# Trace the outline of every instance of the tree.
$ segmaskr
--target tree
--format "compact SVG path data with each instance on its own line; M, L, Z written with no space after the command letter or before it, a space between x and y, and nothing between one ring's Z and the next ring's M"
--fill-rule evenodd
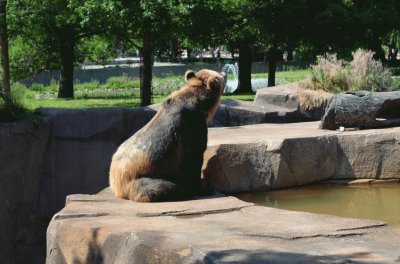
M57 54L61 72L60 76L58 96L62 98L73 98L73 73L74 63L76 56L76 47L80 40L98 34L105 34L112 26L116 14L113 14L114 6L113 1L91 0L82 1L74 0L52 0L48 1L30 0L13 1L14 12L19 15L14 15L14 27L17 35L26 38L32 37L35 41L34 46L51 54ZM42 55L46 57L47 53Z
M375 52L374 58L385 62L385 55L382 46L384 37L390 34L394 30L399 28L400 4L398 0L354 0L350 2L350 7L353 11L357 11L353 17L355 21L359 21L358 26L358 30L362 32L361 42L366 43L366 48Z
M260 34L260 41L262 41L268 49L267 54L267 58L269 63L268 74L268 86L275 86L276 61L282 56L280 50L287 49L290 51L300 43L305 29L305 21L307 20L308 8L308 1L306 0L293 1L271 0L267 1L257 0L249 0L249 7L254 18L254 24Z
M239 51L239 79L237 92L253 92L251 88L252 47L256 42L256 32L253 30L254 26L252 23L251 17L248 13L248 0L205 0L201 1L187 0L182 0L179 5L180 21L181 37L189 47L210 48L225 46L234 53L235 49Z
M11 102L10 81L9 66L8 43L8 38L7 15L7 0L0 0L0 37L1 59L1 64L3 69L2 74L2 87L3 85L2 97L4 101L4 106L6 110L9 107Z
M238 85L236 93L252 93L251 79L252 55L252 47L257 41L259 36L258 35L257 29L254 24L253 15L249 5L249 1L232 1L225 5L227 17L226 25L228 25L227 32L227 44L233 49L238 49L239 53L238 68Z
M146 106L151 104L152 69L153 59L154 53L157 48L166 46L171 38L176 32L175 22L180 18L175 16L177 6L174 1L170 0L165 1L159 0L117 0L119 14L120 26L119 30L116 30L119 39L124 39L126 43L140 50L141 60L142 64L141 69L141 106Z
M312 0L309 5L306 20L306 28L304 41L312 45L321 52L327 52L336 53L342 57L351 57L351 52L359 48L363 48L375 51L375 59L386 60L382 49L383 39L391 32L399 27L400 2L395 0L386 0L382 1L376 0L349 0L345 1L325 0Z
M394 30L388 34L384 39L384 43L388 46L388 60L393 61L397 60L397 56L399 51L400 45L400 31L396 30Z

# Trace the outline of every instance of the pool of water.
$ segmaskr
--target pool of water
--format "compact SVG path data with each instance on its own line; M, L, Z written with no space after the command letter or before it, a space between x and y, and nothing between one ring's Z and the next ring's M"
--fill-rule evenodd
M259 205L289 210L309 212L314 213L334 215L355 218L378 220L384 221L389 224L400 225L400 184L387 184L383 185L367 185L333 186L306 186L287 189L264 192L243 193L236 195L239 199Z

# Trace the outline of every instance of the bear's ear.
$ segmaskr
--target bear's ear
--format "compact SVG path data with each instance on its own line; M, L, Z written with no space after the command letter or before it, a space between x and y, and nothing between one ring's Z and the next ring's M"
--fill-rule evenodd
M220 91L224 84L223 83L223 79L220 78L216 76L210 76L207 81L207 87L209 90L216 91Z
M191 79L195 77L195 72L191 70L187 70L189 71L186 71L185 75L185 79L187 83L190 79Z

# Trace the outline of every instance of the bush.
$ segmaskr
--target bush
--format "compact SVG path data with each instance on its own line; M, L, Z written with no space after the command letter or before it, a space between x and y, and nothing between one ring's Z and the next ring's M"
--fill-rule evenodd
M377 92L382 91L386 91L391 90L392 82L391 74L390 70L384 68L381 62L373 59L374 52L360 49L353 53L353 60L350 65L351 69L351 90L355 91L360 90L365 90Z
M393 81L391 88L391 91L396 91L400 90L400 77L396 77L398 78L394 78Z
M382 63L373 59L374 52L360 49L353 53L353 60L349 62L337 59L336 54L327 54L324 56L318 58L316 65L312 66L312 70L311 74L303 84L303 88L315 90L324 90L328 92L335 93L349 91L367 90L370 91L387 91L395 89L399 86L395 83L390 70L383 67Z
M349 91L349 70L346 66L346 62L342 60L338 60L335 54L325 54L327 55L318 57L316 65L312 66L311 74L305 83L306 88L313 90L323 90L334 93L342 91Z

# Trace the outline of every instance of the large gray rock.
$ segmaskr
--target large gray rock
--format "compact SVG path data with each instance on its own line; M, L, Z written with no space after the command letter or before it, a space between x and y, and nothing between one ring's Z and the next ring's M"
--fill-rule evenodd
M306 96L311 97L307 99L312 101L312 98L319 95L313 93L301 92L303 89L298 90L301 86L302 81L300 81L259 89L258 88L254 102L257 105L264 106L268 106L273 109L274 107L281 108L291 109L292 112L294 109L298 120L292 121L290 117L289 120L283 123L292 122L311 121L316 121L321 119L325 112L325 108L326 104L322 102L323 100L318 104L311 108L305 108L301 106L299 96L302 94L309 94Z
M364 178L377 179L400 179L400 162L398 158L400 151L400 128L395 128L376 130L350 131L343 132L322 130L318 129L319 122L308 122L304 123L284 124L264 124L232 128L209 128L209 146L205 153L205 162L203 166L203 172L206 182L212 187L222 192L254 191L280 188L304 184L327 179L360 179Z
M154 203L137 203L116 198L106 190L97 195L74 195L68 197L66 207L54 216L47 231L47 264L78 263L237 263L395 263L399 255L400 230L378 221L361 220L289 211L257 206L244 202L232 197L206 197L196 200L180 202Z
M400 91L392 92L365 92L336 94L331 100L321 121L321 129L336 129L341 126L346 127L373 128L396 126L400 126Z
M289 108L285 106L266 104L258 104L254 102L227 99L222 101L210 125L212 127L229 127L265 123L280 123L299 122L304 120L303 116L299 114L297 108Z

